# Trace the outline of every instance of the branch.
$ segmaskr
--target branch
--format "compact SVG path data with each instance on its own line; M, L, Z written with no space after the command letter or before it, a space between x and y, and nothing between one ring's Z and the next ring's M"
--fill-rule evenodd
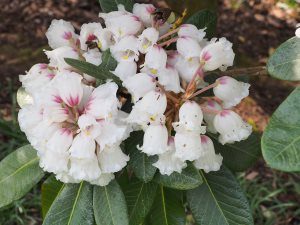
M265 66L258 66L256 67L240 68L228 70L227 71L213 72L208 72L204 75L215 74L217 74L223 76L233 76L244 75L259 76L268 75L268 74L267 70Z

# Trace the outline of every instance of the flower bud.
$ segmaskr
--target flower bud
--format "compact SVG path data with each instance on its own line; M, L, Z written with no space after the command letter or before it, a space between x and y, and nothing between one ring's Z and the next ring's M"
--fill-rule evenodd
M189 24L185 24L181 25L179 30L178 32L178 36L181 37L188 37L192 38L198 42L202 41L206 34L206 32L204 30L207 28L203 29L198 29L195 25Z
M138 36L139 42L139 51L144 54L148 52L149 48L153 46L153 45L157 43L159 36L159 32L154 28L150 27L150 28L145 29L139 37Z
M152 13L156 12L155 11L155 7L151 4L143 4L135 3L133 7L133 14L137 16L143 22L144 26L148 27L152 26Z
M216 97L217 97L223 101L223 107L225 108L229 108L235 106L240 103L241 100L249 95L249 89L250 85L248 83L240 82L228 76L224 76L216 80L217 86L213 88L214 93Z
M252 131L252 127L248 123L244 122L238 114L232 111L228 110L223 110L215 116L214 121L214 126L217 132L220 133L219 140L220 143L224 145L224 144L229 143L234 143L235 141L239 141L244 140L248 138Z

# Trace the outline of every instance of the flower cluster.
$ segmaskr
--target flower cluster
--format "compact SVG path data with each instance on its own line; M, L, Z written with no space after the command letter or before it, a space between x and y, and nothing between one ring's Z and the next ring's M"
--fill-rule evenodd
M82 25L79 36L71 24L62 20L53 20L46 34L50 46L53 50L45 52L49 59L49 64L38 64L32 67L28 73L20 77L23 87L32 96L33 102L25 106L19 111L19 120L21 128L26 134L30 142L37 151L40 158L40 166L46 171L55 173L57 178L66 183L80 182L84 180L97 185L106 185L114 177L114 173L126 166L129 156L123 153L120 147L121 142L127 138L132 130L140 130L144 132L143 144L137 148L148 155L159 155L158 161L153 164L163 174L169 175L174 172L181 172L187 165L188 160L193 162L196 167L206 172L219 170L222 163L222 156L215 153L214 145L211 139L205 135L206 131L219 134L219 142L223 144L244 140L249 136L252 130L251 126L245 122L231 109L249 94L249 85L228 76L219 77L213 84L207 84L204 79L208 72L219 69L223 72L228 67L233 65L234 55L231 43L225 38L207 40L205 30L190 24L184 24L175 29L168 21L155 16L156 8L150 4L134 4L133 13L126 11L121 4L118 11L98 14L105 23L90 23ZM98 66L102 63L102 52L109 50L118 63L116 69L111 72L121 79L125 91L131 95L132 109L129 115L120 110L122 104L117 95L118 87L115 83L110 81L97 87L95 78L75 70L65 62L64 58L80 59ZM214 96L200 96L205 92L212 89ZM176 50L170 46L173 42Z

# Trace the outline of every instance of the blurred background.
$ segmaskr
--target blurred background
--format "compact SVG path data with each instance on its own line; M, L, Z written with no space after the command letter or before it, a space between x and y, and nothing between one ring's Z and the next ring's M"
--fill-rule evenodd
M75 28L79 29L83 23L99 21L98 15L100 8L97 0L0 0L0 75L1 79L0 86L0 160L9 153L25 143L26 139L18 127L16 117L18 109L16 102L16 92L20 85L17 75L22 74L34 64L40 62L48 62L42 50L48 48L45 33L52 19L64 19L72 22ZM218 13L217 37L224 36L234 44L237 59L235 67L248 67L265 65L269 56L279 44L293 36L297 25L300 21L300 4L295 0L226 0L222 1L212 0L207 1L201 0L137 0L136 2L154 3L156 6L169 7L181 13L187 7L189 16L199 10L207 8ZM256 225L300 225L300 174L279 172L271 169L266 166L262 159L246 172L237 174L249 200L254 217ZM239 105L237 109L247 121L253 125L256 131L262 132L266 126L270 117L274 111L298 83L278 81L267 76L254 76L249 79L252 85L249 97ZM33 225L42 224L40 205L40 186L28 193L25 198L18 201L0 212L0 225Z

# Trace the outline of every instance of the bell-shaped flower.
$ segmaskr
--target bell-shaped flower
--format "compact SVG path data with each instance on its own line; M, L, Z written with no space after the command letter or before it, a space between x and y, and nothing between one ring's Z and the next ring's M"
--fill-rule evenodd
M124 154L119 146L120 145L114 145L112 146L106 146L103 150L98 152L98 158L101 170L104 173L112 173L117 172L123 169L126 165L129 160L129 157L125 154Z
M205 29L207 28L202 29L198 29L195 25L189 24L184 24L182 25L181 25L179 30L178 32L178 36L181 37L188 37L192 38L198 42L202 41L206 34Z
M189 61L193 59L193 58L197 58L199 61L199 56L201 52L201 48L198 42L194 39L190 37L183 36L183 37L178 38L176 45L177 46L177 50L181 56L182 55L184 58L184 59Z
M81 49L86 51L87 50L88 50L88 43L94 42L98 44L97 36L95 34L96 31L100 31L103 29L101 24L100 23L92 22L94 23L90 23L84 24L81 26L80 35L79 37Z
M128 123L140 125L143 128L147 127L147 125L152 124L157 124L164 123L165 121L165 116L163 115L166 109L167 105L167 100L166 95L160 92L156 91L150 91L150 92L146 94L143 98L134 105L132 110L126 120Z
M165 153L167 151L168 139L168 131L166 127L166 126L159 124L157 125L150 125L145 131L143 141L143 146L138 146L138 150L139 148L140 150L148 155L152 155L161 154Z
M144 25L144 26L148 27L152 26L153 18L152 14L155 12L156 8L151 4L143 4L135 3L133 7L133 14L137 16L141 20Z
M101 173L100 177L94 180L91 180L90 182L92 185L105 186L109 184L111 180L113 180L115 176L114 175L113 173Z
M50 61L49 67L50 66L60 69L72 69L72 66L71 66L65 62L65 58L70 58L79 60L79 55L76 49L73 48L68 46L64 46L55 49L51 51L45 51L45 53Z
M204 154L200 156L197 160L194 161L194 164L197 169L202 169L207 173L211 171L218 171L220 168L222 164L223 157L219 154L216 154L212 140L208 137L204 135L201 136L201 141L204 153Z
M101 172L96 154L93 154L95 155L91 158L80 158L70 157L70 165L69 174L75 179L88 181L92 181L97 179L100 177L101 173Z
M60 130L57 130L49 140L48 143L48 149L49 151L58 152L67 152L70 147L73 141L73 135L71 131L69 129L65 128L61 128Z
M168 150L164 153L159 155L158 161L153 164L153 166L157 167L162 175L168 175L168 176L175 172L181 173L182 169L186 167L187 166L186 162L183 161L175 156L175 148L174 139L173 137L169 137L167 149Z
M139 54L138 47L138 39L132 35L128 36L126 36L123 38L113 46L111 48L112 54L114 57L118 62L123 61L137 61L138 59Z
M189 60L184 59L184 57L180 56L178 58L177 56L177 61L175 67L178 71L181 78L187 82L189 82L193 79L194 75L198 69L200 65L199 58L192 58Z
M119 62L114 72L113 70L113 73L117 76L123 81L124 81L128 78L136 74L137 72L137 64L133 61L122 61L120 62Z
M232 111L228 110L223 110L215 116L214 121L214 126L217 132L220 133L219 140L220 143L224 145L224 144L229 143L234 143L235 141L239 141L247 139L252 132L252 127L248 123L244 122L238 114Z
M54 81L54 86L55 84L58 88L59 97L69 106L72 107L79 105L83 95L83 90L81 82L82 78L83 77L74 72L71 72L67 70L63 70L65 71L59 71L58 74L53 81Z
M102 150L108 146L111 146L120 143L126 138L128 137L128 131L126 126L124 125L118 125L110 121L106 121L102 120L104 121L99 121L100 127L99 129L101 130L100 134L96 137L96 140L100 147L100 150Z
M145 61L144 66L148 67L150 70L152 74L157 75L159 69L162 69L166 67L167 59L167 55L164 49L156 44L148 49L148 51L145 57Z
M176 67L176 65L178 61L179 57L183 57L178 53L179 52L175 50L171 50L167 52L167 65L172 67Z
M184 132L176 132L174 140L175 142L175 147L176 149L175 156L183 161L187 160L191 161L195 160L200 157L203 153L203 150L201 142L200 134L197 132L186 131Z
M207 71L212 71L218 69L222 70L222 71L226 70L228 66L232 66L233 64L235 54L234 53L232 47L232 43L230 42L225 38L220 38L218 41L215 37L214 39L212 39L210 43L203 48L200 57L200 62L204 64L203 69Z
M114 45L116 41L114 37L112 32L107 28L105 28L101 30L96 30L94 34L97 38L97 47L102 50L100 51L105 51L109 49L112 45Z
M211 132L212 133L217 133L217 132L214 126L214 119L218 111L221 111L222 109L221 105L220 105L215 101L211 100L207 100L203 105L206 109L208 109L208 112L203 111L204 120L206 123L207 131ZM211 112L209 112L210 109Z
M104 18L106 26L114 35L117 39L119 39L129 35L135 35L141 30L142 26L140 19L136 16L130 13L125 13L121 14L117 15Z
M242 82L240 82L231 77L227 76L224 76L216 80L217 85L213 89L215 96L222 100L223 102L223 107L225 108L229 108L235 106L240 103L241 100L249 95L249 90L250 84Z
M146 29L142 32L142 34L138 37L139 43L139 51L144 54L148 52L149 48L153 46L153 45L157 43L159 37L159 33L155 28L151 27Z
M29 94L34 94L32 93L38 92L43 89L45 85L46 85L55 77L56 71L49 68L47 64L37 64L33 66L32 66L30 70L25 74L27 75L20 75L19 78L21 83L22 81L22 85Z
M67 152L58 152L51 150L46 150L43 155L39 155L40 159L39 165L45 171L52 173L58 173L67 172L68 170L69 153Z
M153 77L145 73L139 73L129 77L123 82L123 86L126 87L129 92L132 96L134 102L138 101L138 100L144 96L149 92L153 90L155 90L156 86L155 78L154 80Z
M120 104L116 96L116 93L118 89L118 85L112 82L111 82L101 85L94 89L85 107L85 113L93 116L97 119L105 119L110 118L117 113Z
M92 158L94 157L96 148L96 144L94 139L89 135L85 135L87 134L84 132L80 132L74 139L72 144L69 150L71 157L74 157L79 159Z
M198 134L207 132L206 131L206 127L202 126L203 118L203 114L201 108L197 102L191 101L187 101L180 107L179 114L179 122L175 122L174 121L173 126L176 132L187 131L197 132Z
M165 90L174 92L175 93L179 93L183 91L183 90L180 85L180 82L179 75L176 69L170 66L167 66L167 67L160 70L159 69L158 76L158 82L162 85L164 86Z
M75 30L71 23L63 20L59 20L53 19L46 33L46 36L48 40L49 46L53 49L54 49L65 46L70 46L75 47L76 42L79 36L75 34Z

